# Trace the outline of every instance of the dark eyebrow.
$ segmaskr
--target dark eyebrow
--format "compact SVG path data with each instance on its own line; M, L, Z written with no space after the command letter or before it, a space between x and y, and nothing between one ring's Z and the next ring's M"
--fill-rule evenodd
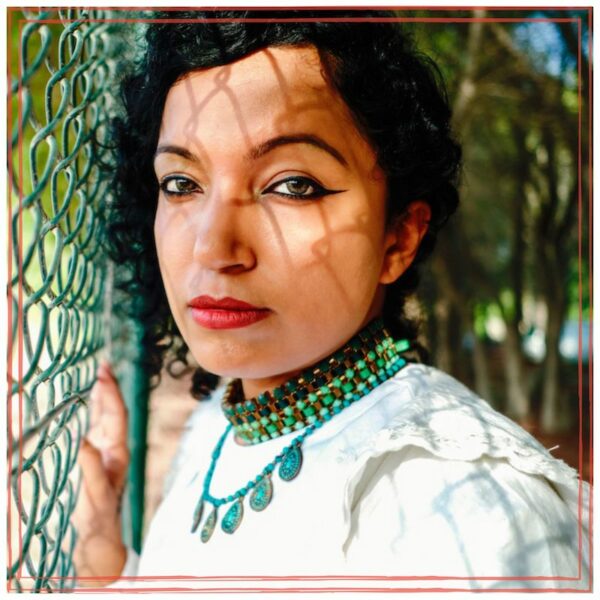
M308 144L318 148L327 152L345 167L348 167L348 162L340 152L318 136L310 134L298 134L296 135L279 136L266 141L251 149L248 155L248 159L255 160L259 158L278 147L293 144ZM155 159L159 154L168 153L178 155L191 162L200 162L198 158L191 152L183 147L175 145L162 145L157 147L156 151L153 158Z
M195 162L199 162L199 159L191 152L185 148L180 146L174 145L163 145L156 148L153 159L155 159L159 154L166 153L174 154L180 156L189 161Z
M265 142L260 144L252 149L248 154L248 158L252 160L256 160L274 149L281 146L293 144L309 144L327 152L337 160L337 161L347 168L348 162L341 153L318 136L310 134L297 134L295 135L286 135L280 136L270 139Z

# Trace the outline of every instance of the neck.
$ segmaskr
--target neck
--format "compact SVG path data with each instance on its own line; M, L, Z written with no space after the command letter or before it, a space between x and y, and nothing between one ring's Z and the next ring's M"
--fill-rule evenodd
M302 369L297 370L284 373L265 378L255 379L249 379L247 378L242 380L242 386L245 398L252 398L257 396L265 391L275 389L300 373Z
M405 365L406 361L401 355L410 345L407 340L394 340L380 318L359 331L342 347L308 367L298 372L282 374L276 377L242 381L233 379L228 385L221 402L224 413L240 438L250 444L258 443L296 431L326 421L394 375Z
M312 364L316 364L326 357L333 353L338 348L332 348L331 350L318 357L311 362L296 369L288 372L277 374L263 378L243 378L241 381L245 398L253 398L268 390L272 390L280 386L292 378L300 374L304 369ZM376 318L381 318L383 303L383 296L378 293L376 300L360 325L352 335L348 339L364 328L370 322Z

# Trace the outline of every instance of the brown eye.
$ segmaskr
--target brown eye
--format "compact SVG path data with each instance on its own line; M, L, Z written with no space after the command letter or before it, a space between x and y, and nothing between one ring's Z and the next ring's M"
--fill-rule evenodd
M200 190L199 186L189 178L181 176L173 176L163 180L160 185L160 188L165 194L170 195L182 196L190 194L196 191Z
M313 180L307 177L290 177L275 183L264 192L276 194L285 198L302 199L308 199L321 197L336 192L331 190L327 190Z
M301 179L291 179L286 181L283 185L291 195L304 195L309 194L314 191L312 186L305 180Z

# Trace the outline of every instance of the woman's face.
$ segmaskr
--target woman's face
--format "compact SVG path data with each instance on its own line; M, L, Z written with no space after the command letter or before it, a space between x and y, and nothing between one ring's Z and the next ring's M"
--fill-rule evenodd
M386 182L369 144L361 137L343 101L324 79L318 53L312 48L268 48L229 65L191 73L172 87L166 100L155 161L155 170L160 189L154 229L161 272L171 310L179 329L197 362L212 373L243 378L246 396L279 384L293 373L332 353L382 310L383 285L391 280L386 258L393 240L385 231Z

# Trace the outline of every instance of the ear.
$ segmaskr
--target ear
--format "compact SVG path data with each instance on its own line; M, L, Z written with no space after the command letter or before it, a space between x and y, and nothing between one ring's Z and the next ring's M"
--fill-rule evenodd
M429 204L423 201L414 201L407 207L406 211L392 222L385 235L385 253L379 283L384 284L390 284L397 280L408 268L416 256L420 243L428 228L431 217L431 210Z

